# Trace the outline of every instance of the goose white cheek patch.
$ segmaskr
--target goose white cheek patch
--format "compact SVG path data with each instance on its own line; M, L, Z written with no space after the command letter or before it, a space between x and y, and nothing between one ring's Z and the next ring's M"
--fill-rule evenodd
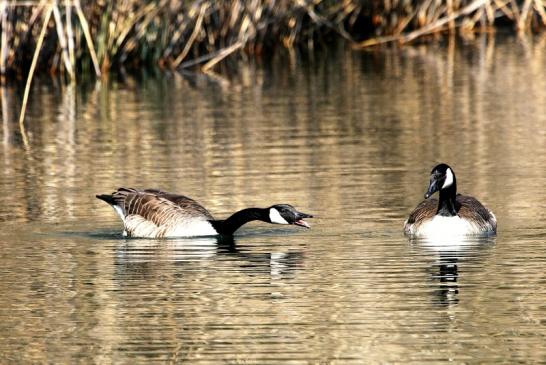
M446 178L444 183L442 187L442 189L446 188L452 185L453 183L453 174L450 168L449 167L446 171Z
M269 213L269 217L271 222L277 224L289 224L280 214L278 210L274 208L271 208Z

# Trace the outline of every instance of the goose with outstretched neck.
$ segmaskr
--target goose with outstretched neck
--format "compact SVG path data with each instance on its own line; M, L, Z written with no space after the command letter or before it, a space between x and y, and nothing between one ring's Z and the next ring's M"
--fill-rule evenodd
M124 226L123 235L129 237L157 238L168 237L187 237L221 235L233 235L235 231L248 222L257 220L273 224L295 225L308 228L311 227L303 218L312 218L312 215L297 211L294 207L288 204L278 204L265 208L249 208L238 211L225 220L217 220L201 205L194 200L185 196L152 189L139 190L131 188L120 188L111 194L96 195L96 197L112 206L122 219Z

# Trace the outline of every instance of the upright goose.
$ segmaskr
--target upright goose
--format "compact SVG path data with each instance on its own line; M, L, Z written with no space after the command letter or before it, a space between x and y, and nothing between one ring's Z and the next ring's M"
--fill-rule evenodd
M287 204L279 204L266 208L248 208L237 212L225 220L215 220L211 214L201 205L188 197L152 189L140 190L122 187L111 194L95 195L100 199L111 205L121 218L124 224L123 236L153 238L222 235L231 235L240 227L246 223L255 220L276 224L288 224L311 228L303 218L312 218L312 215L299 212L292 206Z
M405 234L416 237L491 234L495 234L497 224L495 215L478 201L474 197L457 194L456 178L452 168L446 164L442 163L434 167L431 173L429 186L425 196L425 200L416 207L404 224L404 230ZM439 191L439 200L427 199L437 191Z

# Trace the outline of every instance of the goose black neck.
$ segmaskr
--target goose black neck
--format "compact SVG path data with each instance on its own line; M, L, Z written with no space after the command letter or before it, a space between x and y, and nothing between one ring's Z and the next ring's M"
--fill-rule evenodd
M448 217L457 215L458 207L456 201L456 182L454 177L453 182L451 186L440 190L439 195L439 200L438 209L436 214L442 216L446 216Z
M235 213L225 220L216 220L210 221L213 227L219 234L224 235L231 235L238 229L243 225L251 221L258 220L269 222L268 217L268 213L267 209L257 208L249 208L241 210Z

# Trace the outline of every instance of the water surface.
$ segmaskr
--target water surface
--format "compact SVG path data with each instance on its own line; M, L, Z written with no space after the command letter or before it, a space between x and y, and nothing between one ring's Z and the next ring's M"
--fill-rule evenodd
M131 78L77 88L52 84L49 79L36 83L32 91L26 124L29 145L26 149L16 122L21 92L13 87L2 88L2 129L0 229L0 355L3 363L213 363L300 364L425 363L537 363L546 360L545 198L546 168L546 56L539 40L486 40L468 45L419 47L359 53L343 50L277 57L271 61L240 66L231 76L173 75ZM185 194L204 204L218 219L244 207L288 203L316 215L309 230L254 222L242 228L232 240L213 238L155 240L122 238L117 214L93 195L110 192L120 186L151 187ZM495 238L440 242L410 241L402 235L402 222L424 195L430 169L441 160L454 166L460 192L474 194L498 216L499 232Z

